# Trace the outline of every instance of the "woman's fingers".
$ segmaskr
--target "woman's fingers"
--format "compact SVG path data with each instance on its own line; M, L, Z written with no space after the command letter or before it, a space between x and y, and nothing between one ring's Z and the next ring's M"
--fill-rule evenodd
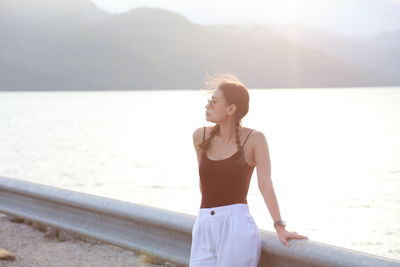
M283 235L278 237L283 245L288 246L289 246L289 240L292 239L307 239L308 241L308 237L298 234L296 233L298 232L287 232Z
M290 245L289 244L288 239L289 241L289 237L287 236L281 235L283 236L279 235L278 238L281 243L286 246Z
M296 233L298 232L293 232L292 236L291 237L291 238L302 239L308 239L308 237L298 234Z

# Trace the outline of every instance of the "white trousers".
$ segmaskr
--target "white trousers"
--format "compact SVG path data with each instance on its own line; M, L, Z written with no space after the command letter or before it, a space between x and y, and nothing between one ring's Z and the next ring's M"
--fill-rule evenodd
M257 267L261 254L261 245L260 232L250 212L247 204L241 203L211 208L200 208L192 232L192 239L190 259L190 267Z

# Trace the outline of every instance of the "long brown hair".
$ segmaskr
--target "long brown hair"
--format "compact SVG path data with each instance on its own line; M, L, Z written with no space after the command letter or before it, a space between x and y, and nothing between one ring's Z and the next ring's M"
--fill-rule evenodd
M234 75L229 73L221 74L214 77L209 78L210 80L206 82L208 88L219 89L222 91L225 99L228 104L235 104L237 108L234 114L235 126L236 139L236 143L240 156L238 162L243 165L246 163L244 159L244 151L240 141L239 130L240 125L241 127L241 119L248 113L249 107L249 95L248 90L240 80ZM212 138L220 132L220 126L218 123L211 129L210 137L206 139L199 145L202 150L202 153L206 153L209 147Z

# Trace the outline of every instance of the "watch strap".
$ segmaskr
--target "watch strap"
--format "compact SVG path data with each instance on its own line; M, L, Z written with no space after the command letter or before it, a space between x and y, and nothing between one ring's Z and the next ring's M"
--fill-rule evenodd
M274 222L274 228L275 228L279 225L285 227L286 225L285 221L284 221L280 219Z

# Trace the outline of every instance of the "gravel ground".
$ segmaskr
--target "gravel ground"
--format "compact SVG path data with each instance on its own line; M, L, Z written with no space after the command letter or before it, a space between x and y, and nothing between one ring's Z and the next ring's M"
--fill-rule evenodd
M93 240L81 240L68 235L63 238L67 241L60 241L56 236L47 234L26 223L12 223L7 216L0 214L0 248L7 250L16 255L16 260L12 261L0 261L0 267L33 267L37 266L44 267L69 267L82 266L86 267L109 266L149 267L172 266L176 266L168 263L157 263L144 255Z

